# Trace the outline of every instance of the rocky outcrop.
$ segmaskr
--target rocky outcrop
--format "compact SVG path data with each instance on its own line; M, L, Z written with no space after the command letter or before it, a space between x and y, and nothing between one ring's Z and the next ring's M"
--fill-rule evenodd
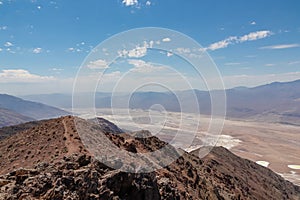
M60 200L65 199L76 200L80 199L84 200L89 199L121 199L152 200L160 199L160 196L155 173L147 174L131 174L112 169L93 159L89 156L83 155L71 155L73 156L66 157L60 162L55 165L43 162L37 165L32 169L26 169L20 168L6 175L0 176L0 199L31 199Z

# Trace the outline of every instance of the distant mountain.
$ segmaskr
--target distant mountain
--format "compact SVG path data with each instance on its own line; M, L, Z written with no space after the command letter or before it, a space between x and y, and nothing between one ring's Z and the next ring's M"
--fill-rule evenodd
M45 105L45 104L28 101L24 100L20 98L5 94L0 94L0 108L3 108L14 112L32 119L38 119L36 120L43 119L52 118L62 116L70 114L69 113L63 110L50 106Z
M244 118L255 119L268 120L285 123L290 123L300 125L300 80L295 81L282 83L278 82L252 88L236 89L231 89L227 91L227 96L228 104L227 113L229 117L238 118Z
M30 128L17 132L11 136L0 141L0 199L98 199L150 200L169 199L288 199L300 200L300 187L294 185L269 169L248 160L240 158L222 147L216 147L205 157L200 160L198 156L201 149L188 153L170 146L145 130L133 133L110 133L109 130L115 130L115 125L104 120L99 119L106 126L98 126L85 120L68 116L40 122ZM123 151L127 151L131 154L142 155L155 151L162 148L168 148L168 154L177 155L178 151L183 154L169 165L150 173L128 173L122 172L117 168L124 167L134 170L139 169L141 165L153 166L154 162L159 161L163 163L165 158L160 156L151 158L145 157L137 164L131 159L120 159L117 155ZM104 153L106 157L116 169L108 166L95 158L92 153L87 150L77 132L78 126L84 129L92 138L87 145L93 144L98 137L105 137L122 150L115 152L110 151L105 141L99 140L98 148ZM137 136L147 136L142 138Z
M23 123L30 121L32 121L35 119L25 116L24 116L20 114L10 110L2 108L0 108L0 127L9 126L10 126Z
M227 102L227 118L244 119L284 123L300 125L300 80L295 81L282 83L278 82L252 88L240 87L226 90ZM150 109L149 105L158 104L166 105L165 108L170 111L180 111L178 99L171 95L164 95L160 93L153 93L145 92L132 96L132 105L130 104L131 108ZM209 91L190 90L186 91L176 92L180 100L181 98L181 107L187 112L195 112L194 94L196 95L201 114L211 114L211 101ZM210 92L214 93L220 92L216 90ZM100 99L99 102L103 102Z
M60 108L71 108L72 104L72 95L70 94L61 94L56 93L52 94L47 94L29 95L21 96L22 99L32 101L41 103L52 106Z
M240 87L226 90L227 100L227 118L233 118L286 123L300 125L300 80L289 82L277 82L252 88ZM211 103L209 91L191 90L176 92L177 98L173 93L165 92L141 92L133 93L131 97L129 98L127 94L114 94L114 107L119 108L125 108L127 105L127 100L130 99L129 103L129 108L144 109L148 109L155 104L160 104L168 111L180 111L184 108L183 112L196 112L195 108L194 95L196 95L201 114L211 114ZM25 97L32 100L49 104L56 101L55 105L59 107L71 108L71 95L67 96L63 95L52 94L43 96L35 95ZM95 99L96 107L99 108L107 108L111 107L111 93L96 93ZM82 99L82 105L76 105L80 108L91 107ZM84 100L84 93L79 97ZM217 93L219 91L210 91L213 93Z
M19 96L22 98L26 100L37 102L56 107L61 108L72 108L72 94L65 94L56 93L52 94L41 94L31 95ZM86 98L87 98L87 93L81 93L77 95L77 98L80 98L83 103L84 104L78 106L82 107L89 107L91 106L86 103L84 103ZM112 96L111 95L111 93L97 92L95 96L97 100L98 99L101 99Z
M227 118L244 119L274 122L298 125L300 125L300 80L282 83L277 82L252 88L240 87L226 90L227 102ZM134 93L130 99L129 104L130 108L144 109L148 109L152 106L150 105L159 104L163 105L166 110L178 112L179 111L188 112L192 113L196 111L195 107L194 96L195 95L197 99L201 114L211 114L211 105L210 94L208 91L192 90L184 91L177 92L177 97L173 94L168 93L146 92ZM97 107L110 107L110 99L106 98L107 99L98 99L97 104L96 102ZM129 98L122 97L116 98L120 105L126 105L125 100ZM214 90L210 93L216 93L220 91Z

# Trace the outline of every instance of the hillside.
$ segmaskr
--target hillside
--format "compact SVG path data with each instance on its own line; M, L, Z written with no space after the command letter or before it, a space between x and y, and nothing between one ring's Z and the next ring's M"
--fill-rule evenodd
M0 94L0 107L30 118L39 120L42 119L47 119L66 115L69 113L67 112L62 110L54 107L45 105L45 104L28 101L10 95L4 94Z
M154 151L168 145L146 131L137 132L133 134L124 133L106 120L100 119L101 126L95 127L95 123L68 116L60 118L42 121L23 130L19 129L12 135L0 141L0 192L0 199L18 199L22 198L49 199L159 199L300 199L300 188L285 180L274 172L251 161L236 156L222 147L215 147L203 160L197 157L198 151L190 153L184 152L182 156L168 166L150 173L143 174L125 173L107 166L94 158L92 153L86 150L78 134L76 128L80 127L94 135L105 136L117 146L132 153L142 153ZM121 165L127 165L136 168L135 164L128 160L121 160ZM145 138L132 137L143 134L149 136ZM105 152L105 143L98 147ZM74 121L76 119L76 127Z
M0 127L9 126L10 126L23 123L34 120L33 118L28 117L7 109L0 108Z

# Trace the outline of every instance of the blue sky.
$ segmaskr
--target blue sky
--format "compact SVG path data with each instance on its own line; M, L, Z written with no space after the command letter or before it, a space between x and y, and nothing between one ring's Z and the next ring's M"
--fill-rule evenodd
M238 86L253 86L274 81L287 81L300 79L300 2L296 0L282 1L277 0L267 1L251 0L253 1L179 0L84 0L0 0L0 93L21 94L65 92L70 93L73 80L79 67L91 50L104 40L115 34L134 28L149 27L161 27L176 30L191 37L204 47L216 64L223 78L226 88Z

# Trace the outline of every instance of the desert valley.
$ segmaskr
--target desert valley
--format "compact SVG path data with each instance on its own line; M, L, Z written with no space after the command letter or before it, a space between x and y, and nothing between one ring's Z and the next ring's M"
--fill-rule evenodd
M210 133L209 127L212 120L212 116L153 109L96 108L92 114L89 109L84 107L75 109L63 108L59 109L42 103L38 103L7 95L1 95L0 104L5 112L1 112L1 121L2 126L0 130L1 174L0 178L1 188L0 198L5 199L27 197L49 199L64 199L68 197L75 199L109 199L113 197L131 199L133 195L138 195L137 199L200 198L219 199L260 198L271 198L276 192L276 199L298 199L300 192L300 159L298 155L300 148L300 140L298 136L300 129L296 116L292 123L286 123L286 118L282 117L283 121L279 122L267 117L255 120L252 116L243 118L228 117L223 121L221 117L215 116L220 122L221 131L214 134ZM141 153L142 162L125 156L116 149L108 146L109 141L126 152ZM143 167L156 166L162 166L144 176L148 182L141 182L139 173L130 175ZM144 153L158 150L165 146L169 146L167 154L152 158L144 157ZM89 184L98 184L94 191L84 192L78 188L82 183L86 187L93 187ZM97 171L97 179L93 180L87 173L89 168ZM48 187L38 184L47 173L49 177L43 181ZM129 183L121 182L117 183L120 178L130 179ZM180 169L184 165L188 165L187 171L182 173ZM270 187L277 187L276 191L270 193ZM201 154L205 148L209 149L208 154ZM296 90L291 97L298 98L298 94ZM89 181L79 183L75 180L86 180L87 176ZM149 189L135 188L137 184ZM281 84L294 86L295 82ZM61 186L57 185L57 181L62 181ZM264 117L264 113L255 113ZM130 173L122 172L126 168ZM159 104L159 97L154 100ZM166 187L172 185L170 191ZM58 118L61 114L67 116ZM168 161L168 156L174 160ZM291 193L281 193L288 190ZM248 180L249 175L254 178ZM100 156L105 155L105 160ZM64 182L67 177L69 182ZM34 119L27 116L34 116ZM98 168L99 164L103 167ZM99 119L94 121L90 119Z
M300 200L300 0L283 1L277 0L270 1L176 0L110 0L106 1L92 0L87 1L55 0L0 0L0 200Z

